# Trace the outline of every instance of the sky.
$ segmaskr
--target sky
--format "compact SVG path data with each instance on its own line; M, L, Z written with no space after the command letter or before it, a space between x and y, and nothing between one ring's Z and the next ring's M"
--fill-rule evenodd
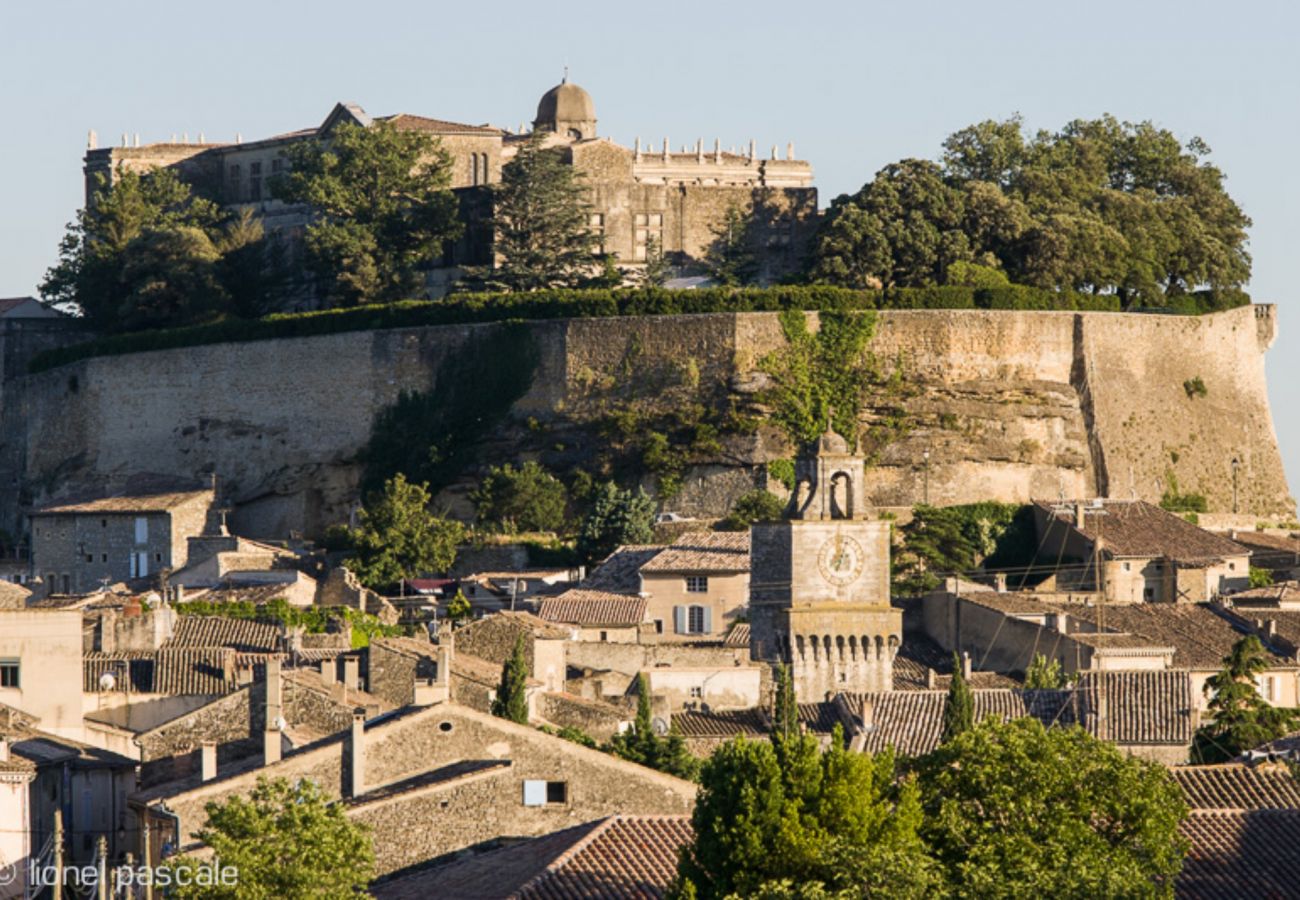
M1251 217L1252 296L1278 305L1280 336L1267 357L1272 410L1293 493L1300 491L1300 311L1287 266L1300 242L1300 184L1295 159L1300 142L1300 5L1292 2L1171 0L1057 0L774 2L494 2L245 2L5 0L0 6L0 83L6 105L0 143L0 297L33 294L83 196L81 162L90 128L105 147L138 132L143 143L185 133L217 141L258 138L320 123L337 100L357 102L374 115L402 112L514 128L534 117L537 99L568 70L594 97L600 133L628 145L635 139L743 147L754 137L762 153L793 140L797 156L812 162L822 203L861 186L882 166L904 157L938 157L943 137L968 124L1020 114L1031 131L1109 112L1123 120L1151 120L1181 137L1206 140L1234 198Z

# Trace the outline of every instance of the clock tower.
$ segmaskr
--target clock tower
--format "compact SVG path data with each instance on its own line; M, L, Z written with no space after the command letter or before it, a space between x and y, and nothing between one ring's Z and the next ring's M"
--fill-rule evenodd
M798 697L803 702L819 701L836 692L892 690L892 662L902 638L901 612L889 606L890 551L888 522L865 519L864 461L850 452L846 440L828 430L796 462L796 484L785 522L754 524L751 533L751 581L750 588L751 656L756 660L789 665Z

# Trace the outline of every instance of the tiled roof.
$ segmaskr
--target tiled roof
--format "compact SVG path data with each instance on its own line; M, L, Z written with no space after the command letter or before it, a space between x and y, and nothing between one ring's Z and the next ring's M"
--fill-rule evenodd
M741 532L724 532L690 533L681 536L668 547L649 560L641 567L641 571L647 573L727 572L732 573L750 571L750 540L749 531Z
M1106 604L1103 613L1098 607L1079 604L1057 605L1055 609L1075 619L1095 624L1104 613L1105 630L1132 634L1151 641L1154 645L1174 648L1173 666L1181 668L1218 670L1234 644L1244 636L1245 629L1236 626L1209 604L1140 603L1136 604ZM1279 666L1294 664L1275 654L1270 654L1270 665Z
M1227 810L1300 809L1300 784L1288 769L1280 765L1254 766L1228 764L1200 766L1175 766L1168 770L1182 789L1189 807L1200 810Z
M437 659L438 646L419 638L398 636L396 637L379 637L372 639L371 646L376 646L389 651L413 658L422 658Z
M595 568L589 574L580 584L580 588L627 594L634 594L640 591L640 569L666 548L659 545L626 545L618 548Z
M724 640L724 645L728 647L749 647L751 638L751 626L747 623L736 623L728 632Z
M922 633L907 633L893 662L893 690L917 690L946 689L951 681L952 667L952 654L943 650L934 640ZM1016 688L1020 686L1019 682L1009 676L989 671L973 671L968 681L972 688ZM929 673L931 669L935 674L934 683L930 684Z
M645 620L647 600L643 598L577 588L543 601L537 614L540 618L549 622L559 622L592 627L605 626L621 627L638 625Z
M1183 821L1179 829L1191 846L1176 885L1176 895L1187 900L1240 900L1244 898L1276 898L1295 897L1300 883L1300 809L1272 810L1195 811Z
M154 493L138 493L99 498L78 502L58 502L34 511L31 515L41 515L93 513L136 513L165 512L194 501L211 501L212 491L192 490Z
M693 838L689 816L612 816L419 872L371 888L373 895L381 900L413 900L436 896L470 900L650 900L663 897L676 874L678 851Z
M239 619L216 616L183 615L178 617L172 637L164 646L171 648L184 647L228 647L247 652L277 652L280 648L281 627L276 624L247 619Z
M152 693L155 656L155 651L126 651L113 653L89 652L83 654L83 691L95 693L100 690L100 680L105 673L114 675L114 690L127 690L134 693Z
M1011 592L981 591L983 592L962 592L959 596L963 600L1010 615L1044 615L1054 611L1050 605L1033 596Z
M947 691L876 692L841 695L855 717L861 717L864 703L870 701L872 726L866 731L864 749L873 753L892 747L900 754L910 756L922 755L936 749L942 735L944 710L947 703ZM979 721L992 714L1002 720L1031 716L1051 725L1065 708L1065 691L1016 691L996 690L972 690L975 721Z
M768 735L772 728L766 713L758 707L744 710L706 711L686 710L672 714L672 724L684 737L719 738L728 738L741 735L754 737Z
M1234 616L1260 628L1264 628L1268 622L1272 622L1276 635L1291 644L1300 646L1300 610L1281 610L1264 607L1235 607L1230 610ZM1296 664L1283 658L1283 664Z
M1300 534L1293 532L1281 534L1257 531L1243 531L1231 531L1227 536L1237 543L1254 551L1260 551L1264 554L1300 554Z
M1075 690L1078 700L1077 721L1093 734L1122 745L1181 745L1190 743L1197 724L1196 705L1190 675L1185 669L1159 671L1112 671L1083 673ZM1104 730L1098 720L1103 707L1109 711Z
M1038 502L1039 507L1094 540L1100 535L1105 554L1114 557L1167 557L1177 562L1190 563L1248 554L1247 549L1221 535L1201 529L1177 515L1145 501L1106 499L1098 509L1085 501L1084 527L1076 528L1074 507L1058 513L1052 512L1054 505Z
M134 693L151 693L177 695L190 694L212 695L228 693L236 688L235 674L238 654L232 648L212 647L165 647L152 651L134 651L111 653L86 653L83 657L83 689L88 692L98 692L100 678L107 673L113 674L116 681L114 691L128 690Z
M1277 607L1282 605L1300 602L1300 584L1295 581L1285 581L1273 585L1241 591L1230 595L1230 601L1234 607Z
M463 134L468 133L488 135L502 135L502 129L489 126L478 126L458 123L416 115L402 113L383 117L377 117L379 121L385 121L399 129L438 134Z
M488 623L508 622L520 626L536 638L568 640L571 636L571 630L556 625L528 612L504 610L466 624L456 631L456 635L464 637Z

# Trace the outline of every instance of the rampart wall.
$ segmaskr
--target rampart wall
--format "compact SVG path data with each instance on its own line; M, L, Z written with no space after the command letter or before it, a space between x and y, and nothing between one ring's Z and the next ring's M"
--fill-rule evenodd
M1202 317L1100 313L977 311L885 311L870 349L886 368L903 367L905 426L868 471L868 497L877 505L1100 495L1158 500L1174 475L1180 491L1205 494L1211 511L1233 511L1232 458L1238 459L1236 502L1242 514L1293 514L1267 400L1263 356L1274 335L1274 307L1253 306ZM238 508L233 522L251 536L281 537L288 531L317 532L356 508L361 453L376 415L406 390L437 391L439 374L476 331L489 335L496 324L415 328L199 347L91 359L5 382L0 426L0 518L17 526L25 506L78 484L113 484L141 471L201 479L214 470ZM541 321L530 325L540 355L531 386L479 458L534 456L592 444L593 386L642 381L654 366L688 368L701 396L741 396L762 357L785 343L775 313ZM763 482L762 463L792 450L768 427L687 474L669 509L720 516L738 493ZM474 341L474 353L490 352L491 342ZM1205 392L1187 389L1198 378Z

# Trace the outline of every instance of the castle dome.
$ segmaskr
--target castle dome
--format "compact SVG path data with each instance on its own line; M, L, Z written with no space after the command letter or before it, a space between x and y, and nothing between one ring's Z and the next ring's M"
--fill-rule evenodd
M567 77L561 83L547 91L539 101L536 118L533 123L535 129L563 134L576 139L589 139L595 137L596 119L593 100L588 92L576 84L568 82Z

